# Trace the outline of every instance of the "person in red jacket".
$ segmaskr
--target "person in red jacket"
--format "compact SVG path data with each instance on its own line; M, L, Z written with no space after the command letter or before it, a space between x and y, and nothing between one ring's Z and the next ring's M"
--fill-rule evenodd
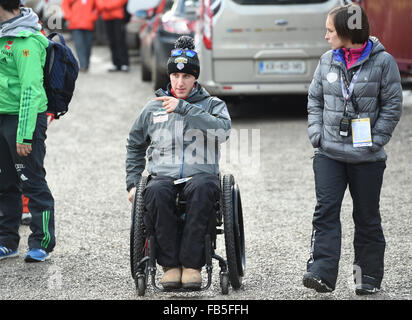
M111 53L112 62L113 64L108 71L120 71L129 72L129 59L128 50L126 42L125 13L125 5L127 4L127 0L96 0L98 10L103 20L104 20Z
M87 72L89 67L89 63L93 41L94 24L98 17L98 13L96 5L96 0L63 0L61 5L63 11L64 17L69 23L68 27L71 31L80 65L80 71Z

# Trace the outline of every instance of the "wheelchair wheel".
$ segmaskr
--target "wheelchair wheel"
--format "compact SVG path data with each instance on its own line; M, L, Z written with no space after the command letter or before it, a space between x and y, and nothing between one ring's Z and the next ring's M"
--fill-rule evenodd
M147 286L147 281L146 277L142 277L138 276L135 280L136 286L138 293L139 296L144 296Z
M229 291L229 277L227 273L223 274L221 272L220 277L220 285L222 293L222 294L227 295Z
M241 286L245 268L245 244L243 220L240 193L238 187L235 183L233 175L229 174L223 175L222 188L222 205L224 225L224 231L229 277L230 283L234 289L239 289Z
M144 279L144 285L146 285L147 281L147 263L145 268L139 267L139 263L147 254L145 249L146 245L146 232L143 217L144 208L143 191L146 186L147 182L147 177L142 177L139 183L136 187L136 191L132 205L131 220L130 249L130 256L131 272L132 276L135 281L137 290L141 293L142 283ZM144 278L136 276L138 274L145 273L146 275Z

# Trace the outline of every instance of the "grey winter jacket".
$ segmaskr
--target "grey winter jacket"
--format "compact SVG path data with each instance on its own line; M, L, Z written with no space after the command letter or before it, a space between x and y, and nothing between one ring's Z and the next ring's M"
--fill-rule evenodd
M179 178L188 177L198 173L219 174L220 143L226 141L230 133L231 121L226 105L223 101L215 97L211 97L208 92L197 83L196 86L185 100L180 99L175 111L168 115L162 106L162 101L152 100L144 108L132 127L127 141L126 172L126 183L128 191L137 184L146 166L146 156L148 161L148 173L154 175L164 175ZM170 95L170 83L168 92L161 90L156 91L156 96Z
M370 37L369 44L371 48L367 56L362 57L347 71L345 61L339 58L338 50L331 50L322 55L309 89L308 102L308 132L311 143L321 153L335 160L351 163L372 162L386 160L387 156L383 147L390 140L392 133L400 118L402 109L402 91L400 75L395 59L388 53L376 37ZM344 137L339 134L339 125L344 112L344 100L341 87L341 73L345 73L347 80L351 81L353 74L362 64L362 68L354 88L353 97L358 106L359 114L361 118L369 117L371 122L372 146L364 147L353 147L351 135ZM358 115L352 102L348 104L350 118L357 118Z

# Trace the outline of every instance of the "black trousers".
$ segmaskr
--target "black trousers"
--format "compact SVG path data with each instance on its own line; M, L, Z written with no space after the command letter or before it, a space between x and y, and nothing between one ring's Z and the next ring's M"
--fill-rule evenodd
M112 20L106 20L105 23L106 31L109 43L109 46L111 51L112 63L119 68L123 65L129 65L129 60L128 49L126 39L126 30L124 21L121 19L114 19Z
M352 164L336 161L317 153L314 158L313 164L317 202L313 218L313 227L311 243L311 254L307 264L307 270L320 276L333 290L336 284L341 248L341 228L340 217L341 205L345 191L348 185L353 202L353 220L355 225L354 240L354 273L355 279L380 287L384 271L384 262L385 240L383 233L379 208L380 194L383 179L383 175L386 165L384 161L369 163Z
M182 265L188 268L193 268L200 269L205 263L205 238L206 234L215 232L216 224L216 214L215 205L220 196L220 184L217 176L208 174L201 173L193 176L193 178L182 185L174 185L174 178L163 176L154 176L148 183L144 193L144 198L148 216L155 235L156 243L156 257L159 264L165 267L174 267ZM176 199L178 193L186 199L185 222L181 231L179 227L180 223L180 218L176 211Z
M31 233L28 240L29 248L41 248L48 252L52 251L55 245L54 224L54 200L45 178L46 174L43 163L46 151L45 146L47 123L47 117L45 112L38 115L35 131L33 135L32 152L26 157L21 157L17 154L16 147L16 136L18 121L18 116L8 115L0 115L0 245L1 245L13 250L18 248L20 238L18 231L21 219L22 211L22 192L30 199L28 207L32 215L32 221L30 225Z

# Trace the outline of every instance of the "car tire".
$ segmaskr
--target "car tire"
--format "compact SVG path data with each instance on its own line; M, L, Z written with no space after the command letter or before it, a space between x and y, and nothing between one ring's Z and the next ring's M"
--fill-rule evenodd
M150 68L149 69L143 61L142 60L141 67L141 79L142 81L147 82L152 80L152 76Z
M152 70L152 74L153 88L155 90L160 89L158 88L166 89L167 86L169 82L169 80L166 74L160 70L159 70L158 66L159 64L158 59L155 58L153 62Z

